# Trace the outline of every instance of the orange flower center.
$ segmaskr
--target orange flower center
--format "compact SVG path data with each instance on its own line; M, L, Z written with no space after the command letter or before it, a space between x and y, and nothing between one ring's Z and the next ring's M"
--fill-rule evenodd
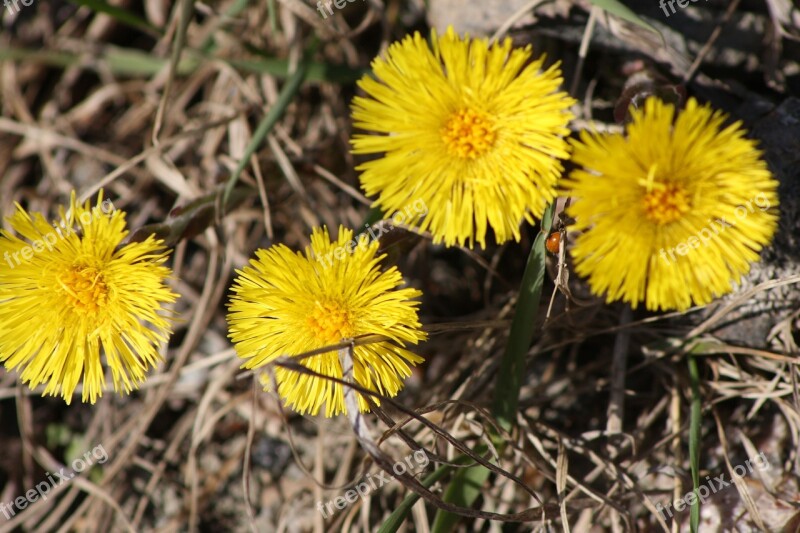
M441 131L442 138L450 153L464 159L474 159L491 149L495 142L496 135L493 121L487 114L469 109L458 111L450 117Z
M102 274L97 268L86 266L76 266L65 271L58 279L60 285L70 307L80 314L93 314L107 304L109 291Z
M355 330L351 313L343 306L336 302L330 301L325 302L317 302L315 308L307 318L306 322L316 339L325 345L337 344L346 338L352 338L355 334Z
M689 199L684 188L678 185L665 185L667 186L652 190L646 193L643 199L645 214L648 219L659 225L663 225L674 221L678 219L690 209Z

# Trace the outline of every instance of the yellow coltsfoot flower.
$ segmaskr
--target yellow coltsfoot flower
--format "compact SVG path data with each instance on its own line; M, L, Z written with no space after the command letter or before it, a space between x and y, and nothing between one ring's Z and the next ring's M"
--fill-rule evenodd
M411 288L398 288L404 281L395 266L381 272L378 264L386 255L376 256L379 244L363 234L354 240L352 230L339 227L338 240L331 242L327 228L315 229L304 255L281 244L256 252L256 257L240 271L233 285L228 317L229 333L239 357L248 359L242 367L250 369L259 368L283 355L297 355L340 343L344 339L370 334L381 335L391 340L356 345L353 354L355 382L367 389L391 397L396 395L411 372L409 366L422 362L422 358L405 349L405 343L416 344L427 337L418 322L416 297L422 292ZM324 402L326 417L346 412L343 386L326 379L278 367L275 371L278 392L292 408L301 413L317 414ZM300 359L299 363L320 374L342 379L343 374L337 350ZM370 406L359 393L358 398L360 411L366 411Z
M642 301L649 310L684 310L693 305L703 305L731 291L773 236L777 223L777 181L772 177L754 141L746 139L740 123L724 126L725 116L689 98L685 109L676 115L675 106L650 97L642 108L632 111L632 120L625 135L582 132L574 147L573 161L584 168L575 170L565 182L565 193L575 198L567 213L576 220L572 229L583 231L576 239L571 250L577 274L587 278L592 291L610 301L622 299L635 307Z
M361 184L367 195L378 195L375 205L390 214L420 200L429 207L425 219L412 223L421 230L431 230L434 243L444 242L447 246L479 243L484 248L488 225L493 229L497 243L520 238L520 224L541 216L547 204L554 199L557 181L563 169L560 159L568 158L567 125L573 116L567 109L576 102L558 89L562 81L558 63L543 71L544 56L530 63L531 48L512 49L511 39L489 46L487 39L460 39L451 28L441 37L432 32L432 48L418 33L390 46L384 59L374 59L372 66L376 79L366 75L357 85L369 96L354 98L352 110L354 126L377 134L358 134L351 140L354 154L386 153L383 157L359 165Z
M68 405L78 384L83 382L82 401L94 403L102 394L106 379L103 361L110 368L115 390L129 392L145 379L145 371L161 360L157 347L170 336L172 315L164 310L164 305L174 302L177 297L164 283L171 270L163 265L168 255L159 242L150 237L142 242L119 245L128 233L125 227L125 213L114 209L110 200L103 201L101 191L96 206L80 205L72 192L69 213L60 208L60 220L50 225L40 213L31 215L21 208L7 220L14 234L0 229L0 359L9 370L19 367L21 380L32 388L46 382L45 395L61 395Z

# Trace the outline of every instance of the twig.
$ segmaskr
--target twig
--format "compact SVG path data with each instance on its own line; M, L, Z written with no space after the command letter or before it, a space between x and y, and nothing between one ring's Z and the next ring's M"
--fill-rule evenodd
M720 35L723 27L729 20L735 11L741 0L733 0L726 11L720 23L716 26L708 40L702 48L684 76L682 82L684 84L688 84L691 80L705 57L710 51L713 45Z
M621 433L624 409L624 394L627 359L630 337L630 330L625 328L618 331L613 349L613 356L611 374L611 381L610 398L608 410L607 434ZM632 318L632 311L629 305L625 305L620 316L620 327L628 324Z
M576 97L579 80L588 50L589 44L598 15L601 10L598 6L593 6L591 9L589 19L583 34L579 50L578 61L575 68L569 94Z

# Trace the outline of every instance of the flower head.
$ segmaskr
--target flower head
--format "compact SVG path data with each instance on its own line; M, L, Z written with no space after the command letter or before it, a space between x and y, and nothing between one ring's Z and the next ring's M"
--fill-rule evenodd
M428 216L416 224L421 231L430 229L435 243L485 245L487 225L493 229L497 243L520 238L519 224L541 216L547 204L554 198L556 182L563 169L559 159L568 157L568 145L562 137L570 132L566 126L572 116L568 109L575 101L558 90L561 80L557 64L543 71L544 56L530 63L531 48L512 49L510 38L490 47L486 39L460 39L450 27L443 37L432 34L432 49L418 33L390 46L385 59L375 59L371 65L377 80L365 75L358 85L368 96L354 98L352 114L356 127L378 133L355 135L352 141L354 154L386 153L383 157L359 165L362 186L368 195L380 195L374 204L390 214L421 198L429 208Z
M634 111L626 135L582 132L580 141L575 141L573 160L584 168L575 170L565 184L574 201L566 212L577 221L572 228L582 231L571 250L577 274L586 277L592 290L599 295L605 294L608 301L621 299L635 306L644 300L647 309L684 310L693 304L702 305L731 291L771 239L777 225L777 182L769 172L754 141L746 139L740 123L724 126L725 116L690 99L684 110L677 115L674 106L650 97L642 108Z
M45 395L61 395L68 404L79 382L83 382L82 401L93 403L101 396L106 381L102 355L111 371L115 390L128 392L144 380L145 371L161 359L156 345L168 339L171 327L170 315L161 316L162 306L178 298L163 282L171 273L165 265L168 253L151 237L142 242L120 245L127 233L124 212L115 210L110 200L103 201L101 191L95 208L79 204L73 191L68 214L60 207L60 221L49 224L40 213L31 215L21 208L7 220L16 235L0 229L0 359L8 369L21 368L20 378L31 387L46 382Z
M411 372L409 366L422 362L422 358L405 349L405 343L415 344L427 337L418 323L416 298L421 292L411 288L396 288L403 283L401 273L394 267L382 272L378 264L385 256L375 257L379 244L363 234L353 241L353 231L340 227L337 241L331 242L327 228L315 229L304 255L293 252L285 245L276 245L267 250L257 250L256 257L239 274L234 283L228 318L230 336L240 357L246 358L245 368L258 368L283 355L299 355L366 334L382 335L389 340L355 346L353 379L362 387L391 397L396 395ZM317 414L324 402L326 417L345 411L343 386L326 379L282 368L275 369L279 393L291 407L301 413ZM301 364L322 375L342 379L343 373L336 350L301 359ZM360 411L367 411L370 405L358 394Z

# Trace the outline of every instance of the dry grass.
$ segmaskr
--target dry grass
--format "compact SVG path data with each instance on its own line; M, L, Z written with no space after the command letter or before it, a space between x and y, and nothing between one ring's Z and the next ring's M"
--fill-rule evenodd
M389 483L324 520L317 507L421 446L442 462L456 461L460 448L485 449L496 464L471 515L459 523L462 531L677 531L679 525L659 520L655 503L663 505L691 490L688 449L691 388L686 362L689 352L699 358L702 405L700 479L731 476L732 469L763 452L771 468L756 469L703 505L701 531L798 531L800 516L798 445L800 433L795 307L758 309L768 327L753 335L740 309L781 289L781 301L796 302L797 262L775 260L768 278L748 280L750 289L703 310L656 316L607 305L588 296L576 277L563 281L574 301L558 291L548 320L543 319L555 285L548 279L520 396L517 426L497 458L489 407L522 273L537 228L526 228L521 242L477 251L435 248L426 237L399 230L386 250L411 284L424 290L422 317L431 339L417 350L428 360L408 382L396 405L386 402L379 416L359 417L369 431L357 439L347 419L303 418L283 410L275 396L255 389L227 339L225 305L234 270L244 265L256 248L280 242L298 250L307 244L313 226L362 226L371 202L361 195L350 149L349 103L356 90L354 82L389 42L426 25L423 2L354 2L323 21L314 7L297 0L203 3L149 1L113 3L147 24L138 27L72 2L38 2L13 17L6 11L0 36L0 214L8 216L16 203L48 214L76 188L85 198L103 187L134 229L166 220L172 210L204 195L218 195L245 155L255 133L304 56L311 55L308 75L238 178L249 193L238 208L208 216L195 235L181 234L171 259L181 321L165 351L166 360L137 392L122 398L109 391L96 405L66 404L17 384L17 373L0 370L1 503L11 501L77 455L102 443L109 459L94 474L79 477L11 519L0 518L0 531L374 531L396 509L417 478ZM658 7L645 10L666 37L666 48L644 30L599 17L585 63L576 61L590 6L543 5L537 22L509 30L516 42L530 42L564 64L568 87L575 86L580 124L614 129L612 109L631 63L655 64L666 77L689 80L688 90L755 121L754 111L738 104L755 101L777 104L798 93L798 13L777 0L742 2L726 12L718 3L692 4L682 20L658 18ZM429 531L449 476L431 485L427 505L417 502L403 527L407 531ZM745 332L751 343L734 343L718 330ZM522 524L488 520L488 512L524 520ZM377 460L364 450L377 443L385 456ZM769 42L751 49L753 32ZM688 530L686 510L679 530Z

